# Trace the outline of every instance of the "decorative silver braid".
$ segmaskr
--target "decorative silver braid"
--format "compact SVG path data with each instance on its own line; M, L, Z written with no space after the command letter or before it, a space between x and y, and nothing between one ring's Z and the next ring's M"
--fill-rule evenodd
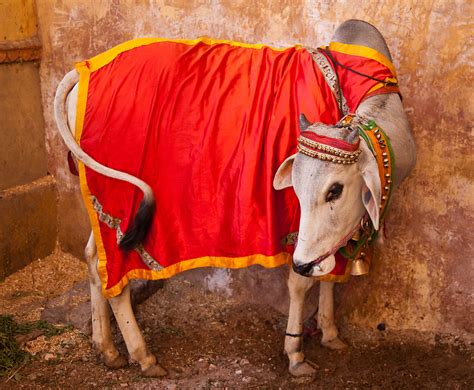
M149 268L156 271L159 271L164 268L146 251L142 244L139 244L134 250L139 254L142 260Z
M116 230L116 234L117 244L119 243L124 235L120 227L121 219L113 217L103 211L103 207L100 203L95 196L90 196L94 210L97 212L99 220L104 223L110 228ZM150 269L158 271L164 268L145 250L145 249L141 243L134 249L140 256L142 260Z
M318 160L326 161L334 163L346 165L350 165L356 163L359 155L355 155L349 158L347 157L340 157L330 154L324 152L320 152L313 149L309 148L301 143L297 145L297 150L301 153L310 157L320 159Z
M346 100L341 90L337 76L326 56L320 52L308 47L304 47L311 55L313 60L317 65L321 71L328 85L333 93L335 97L342 114L347 115L349 111Z
M304 146L317 149L323 153L329 154L346 159L355 159L359 156L361 152L359 149L353 152L349 152L342 150L338 148L323 144L320 143L307 138L301 135L298 139L298 142Z
M103 207L99 202L95 196L91 196L91 200L93 205L94 210L97 212L99 220L107 225L109 228L116 229L118 228L120 223L121 223L121 220L117 218L114 218L108 214L103 211Z

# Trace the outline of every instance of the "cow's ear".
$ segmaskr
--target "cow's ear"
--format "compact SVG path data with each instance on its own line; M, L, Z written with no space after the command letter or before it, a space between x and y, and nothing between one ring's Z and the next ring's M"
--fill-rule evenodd
M273 186L276 190L280 190L292 186L292 173L293 163L296 153L286 159L280 166L277 171L274 178L273 182Z
M363 140L360 144L360 148L362 152L360 156L359 163L360 171L364 181L362 188L362 201L373 224L375 231L379 229L380 208L381 200L381 186L376 159Z

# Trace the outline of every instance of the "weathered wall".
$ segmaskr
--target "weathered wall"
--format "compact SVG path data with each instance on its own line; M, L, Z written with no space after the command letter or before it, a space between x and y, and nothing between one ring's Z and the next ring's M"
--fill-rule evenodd
M471 236L473 210L471 132L474 106L470 89L472 85L472 4L468 1L421 0L348 1L309 0L265 1L236 0L196 1L64 1L42 0L37 3L44 51L41 72L50 167L60 184L61 244L78 252L84 243L87 227L86 217L79 202L77 181L67 173L64 148L53 123L52 105L55 88L61 77L75 62L96 54L127 39L142 36L157 36L175 38L192 38L205 35L217 38L284 46L300 43L311 46L327 43L337 25L348 18L363 19L377 26L385 36L400 74L405 106L414 132L418 149L418 162L414 173L397 191L388 223L389 238L381 249L371 276L355 280L341 288L339 316L361 327L373 327L381 320L393 329L415 329L432 332L452 333L467 337L473 335L472 256ZM215 288L221 283L230 292L259 291L258 300L269 301L286 301L283 270L276 270L255 274L244 270L239 272L221 271L208 279ZM75 217L73 222L66 217L72 212ZM268 284L273 274L277 282ZM282 300L275 299L276 290Z
M47 164L39 71L40 46L37 34L37 23L34 0L0 0L0 279L22 267L32 260L50 254L55 247L57 234L56 197L55 183L51 176L47 176Z
M0 7L1 11L0 16L0 24L1 28L0 33L0 39L7 41L16 41L23 40L35 37L37 34L37 23L34 2L34 0L0 0Z

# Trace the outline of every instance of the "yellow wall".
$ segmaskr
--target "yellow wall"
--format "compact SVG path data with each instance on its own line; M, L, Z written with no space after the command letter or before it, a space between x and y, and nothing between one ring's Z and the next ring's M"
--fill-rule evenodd
M5 40L11 41L31 38L36 35L37 27L34 0L0 0L0 41Z
M47 164L39 71L40 46L37 37L37 25L35 4L33 0L0 0L0 238L0 280L23 267L33 260L49 255L55 247L57 239L56 188L53 178L47 175Z
M217 38L284 46L300 43L311 46L327 43L338 24L349 18L363 19L377 26L386 38L400 75L405 107L414 131L418 150L418 162L413 175L397 191L387 226L389 236L381 250L372 275L352 282L342 289L340 315L359 326L373 328L379 321L385 321L389 328L460 334L464 337L473 337L472 265L473 177L471 126L474 118L472 92L472 23L473 7L471 1L421 0L338 1L318 0L222 0L218 2L176 0L162 1L63 1L43 0L38 2L38 14L41 28L44 54L41 73L51 169L60 182L62 210L77 209L76 181L66 173L65 151L53 123L52 110L53 95L58 82L65 72L72 68L74 62L87 58L130 38L144 36L193 38L205 35ZM62 243L74 249L79 247L78 236L63 232ZM85 236L87 228L85 217L79 225L81 234Z

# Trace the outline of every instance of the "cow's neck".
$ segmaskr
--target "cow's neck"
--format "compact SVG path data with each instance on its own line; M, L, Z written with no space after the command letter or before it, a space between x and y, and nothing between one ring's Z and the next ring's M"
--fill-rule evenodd
M395 157L394 184L396 186L409 174L413 167L414 163L414 144L411 135L410 126L408 122L399 95L393 94L382 94L373 96L366 99L360 104L356 112L357 115L363 118L372 119L383 129L390 139Z

